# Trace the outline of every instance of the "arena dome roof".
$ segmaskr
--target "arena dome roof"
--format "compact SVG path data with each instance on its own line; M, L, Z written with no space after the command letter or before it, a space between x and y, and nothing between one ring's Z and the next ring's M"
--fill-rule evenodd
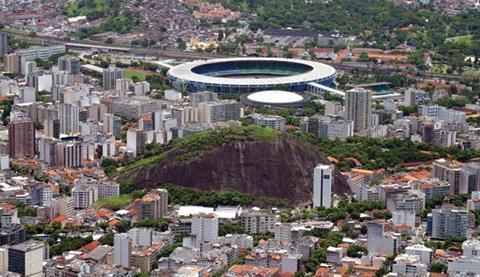
M305 99L300 95L292 92L277 90L269 90L265 91L261 91L247 95L248 100L260 103L282 104L299 102Z

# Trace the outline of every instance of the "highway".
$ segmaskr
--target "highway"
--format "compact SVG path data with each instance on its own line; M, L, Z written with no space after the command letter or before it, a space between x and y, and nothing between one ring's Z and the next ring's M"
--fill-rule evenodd
M139 47L131 46L106 44L97 42L83 40L82 42L77 41L73 41L50 37L32 37L28 35L25 35L13 33L11 34L17 39L23 39L35 42L41 44L72 44L83 45L87 46L90 45L94 45L104 47L110 47L129 48L131 53L137 55L143 55L154 56L160 58L192 59L208 59L219 58L234 57L227 55L220 55L209 53L204 52L184 51L172 49L168 49L164 50L160 49Z

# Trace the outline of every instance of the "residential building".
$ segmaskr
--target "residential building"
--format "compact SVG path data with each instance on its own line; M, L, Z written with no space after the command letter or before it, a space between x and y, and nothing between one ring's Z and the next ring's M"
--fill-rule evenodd
M140 82L134 83L134 91L135 95L140 96L142 96L148 94L150 91L150 83L145 81ZM181 93L180 94L181 96Z
M134 128L130 128L127 132L127 150L132 152L133 156L136 157L145 154L146 150L147 135L145 131L143 130L138 129Z
M392 272L401 276L411 276L424 277L428 276L428 265L421 262L419 257L415 255L404 254L400 254L394 259L394 263L392 266Z
M405 192L393 193L388 195L386 200L387 204L387 207L391 212L396 211L409 211L415 213L419 213L425 209L425 194L418 190L414 190L412 189Z
M315 208L319 207L330 208L332 203L332 187L334 184L334 172L335 168L334 165L326 165L320 164L315 167L313 177L313 207Z
M214 214L210 214L200 213L192 217L192 235L195 236L196 245L199 247L204 243L214 243L218 241L218 217Z
M190 102L192 107L199 107L199 104L203 102L216 102L218 99L218 95L217 93L205 91L206 92L201 92L191 93L189 97L190 97Z
M7 55L8 49L8 37L6 32L0 32L0 57L3 57L6 53Z
M133 228L128 231L128 234L131 240L133 246L147 247L151 247L152 246L153 234L153 230L149 228L143 228L145 227L141 228Z
M61 71L66 71L71 74L79 74L80 72L80 59L77 57L69 55L65 55L65 56L59 58L58 61L58 69Z
M370 221L368 224L367 234L368 248L369 253L392 255L396 254L399 248L400 244L400 236L393 233L386 233L384 230L384 224L379 222L374 221Z
M454 130L450 130L442 128L437 129L433 130L433 142L438 145L445 148L454 146L456 142L456 140L457 132Z
M448 272L449 276L480 276L480 242L477 240L467 240L462 243L462 249L463 255L455 260L448 262Z
M413 228L415 228L416 213L414 211L400 210L395 210L391 212L392 214L392 223L395 225L404 225L409 226Z
M414 244L416 245L411 245L406 247L405 249L405 253L411 255L415 255L419 257L420 262L430 265L432 262L433 250L430 248L420 244Z
M123 233L119 233L121 234L115 234L114 237L114 264L119 266L126 267L130 266L130 256L132 251L131 240L128 235L129 234Z
M449 122L455 122L466 123L466 113L464 112L458 111L444 107L435 104L433 105L420 105L418 110L420 115L422 116L426 116L433 117Z
M60 130L61 128L59 119L52 119L46 118L44 121L43 126L44 124L44 134L48 137L56 138L59 139L60 137Z
M76 105L70 104L60 103L58 106L58 117L60 121L60 132L63 134L70 134L74 133L79 132L80 112L80 107Z
M107 197L116 196L120 195L120 186L118 183L114 182L104 181L100 181L98 184L98 199L102 199Z
M366 90L361 88L355 88L345 92L345 119L348 120L353 121L354 125L354 131L360 131L365 130L371 127L371 115L372 95L371 91Z
M469 228L474 220L474 216L469 211L462 209L441 208L432 210L432 233L431 237L435 239L444 239L448 236L454 236L468 238L469 236Z
M291 223L279 222L275 224L274 237L276 241L290 241L292 238L292 228L290 224Z
M199 119L201 123L212 123L230 120L242 117L241 116L241 103L234 100L220 100L214 102L212 101L202 102L198 105L199 111Z
M151 191L141 199L140 204L140 218L145 219L153 219L153 220L162 218L166 216L168 208L168 191L165 189L156 189Z
M73 189L72 190L72 196L74 200L74 209L82 209L91 207L98 199L98 181L88 178L84 178L75 180Z
M460 174L460 187L465 189L466 187L467 193L471 193L471 192L480 190L480 163L476 162L472 162L470 163L465 163L462 168L462 170Z
M15 245L21 243L23 243L26 239L26 232L25 227L21 224L20 224L14 223L16 224L10 224L7 226L2 226L0 229L0 245Z
M454 160L438 159L433 162L433 170L432 168L433 176L450 184L450 195L459 194L464 194L468 192L468 187L462 187L461 179L460 175L462 170L463 164L459 162Z
M124 75L124 73L123 69L119 68L118 68L114 65L110 65L108 68L103 70L102 77L102 84L104 89L107 90L114 90L116 85L116 80L118 79L122 79Z
M21 71L21 67L20 58L17 54L13 53L9 54L5 54L3 57L4 61L4 71L10 73L20 73Z
M120 137L121 125L121 119L113 114L109 113L105 113L103 116L103 132L113 134L116 138Z
M267 212L262 212L258 209L253 209L249 211L242 214L241 219L242 226L243 226L246 233L250 234L254 234L270 232L270 233L274 232L275 228L276 221L276 214Z
M313 134L317 137L322 138L327 138L331 140L335 140L338 139L343 141L348 138L353 136L354 128L354 122L349 120L340 120L325 116L313 116L307 119L309 120L305 123L307 127L306 128L308 132Z
M18 244L8 247L8 269L9 271L21 274L22 276L35 277L43 277L43 266L45 246L44 242L31 240Z
M252 114L249 117L252 123L252 124L266 127L279 130L285 130L286 120L284 117L273 115Z
M8 272L8 248L6 247L0 247L0 272Z
M62 166L68 168L79 168L83 166L83 162L82 155L83 151L82 148L82 144L77 142L63 142L57 144L58 166Z
M9 153L11 158L35 158L35 124L33 120L27 117L15 117L9 122L8 127Z

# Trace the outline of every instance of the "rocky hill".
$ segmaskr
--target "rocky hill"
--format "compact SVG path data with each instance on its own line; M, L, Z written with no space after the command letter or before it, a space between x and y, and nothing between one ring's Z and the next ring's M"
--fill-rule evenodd
M312 189L312 176L314 167L319 163L325 161L311 144L301 139L270 129L254 126L235 127L199 133L190 136L173 144L171 148L158 155L144 159L122 170L115 178L119 181L131 180L135 189L147 187L154 187L159 183L169 183L206 190L235 190L257 196L263 196L289 199L291 203L302 203L311 199ZM337 182L334 188L335 193L342 194L349 191L349 187L341 175L337 174Z

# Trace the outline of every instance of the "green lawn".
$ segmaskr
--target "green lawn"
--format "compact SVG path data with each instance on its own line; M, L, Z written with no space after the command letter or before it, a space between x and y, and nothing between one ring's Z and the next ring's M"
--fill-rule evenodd
M463 36L459 36L448 38L444 41L449 42L461 44L465 44L470 46L473 42L473 36L471 35L467 35Z
M133 196L130 194L123 194L121 195L108 197L97 201L96 204L100 207L108 209L115 211L120 209L128 205L134 201Z
M141 81L145 81L147 74L145 72L133 69L125 69L124 74L124 78L131 79L135 76Z
M431 69L431 70L433 73L437 73L446 74L447 73L448 65L446 65L434 64Z

